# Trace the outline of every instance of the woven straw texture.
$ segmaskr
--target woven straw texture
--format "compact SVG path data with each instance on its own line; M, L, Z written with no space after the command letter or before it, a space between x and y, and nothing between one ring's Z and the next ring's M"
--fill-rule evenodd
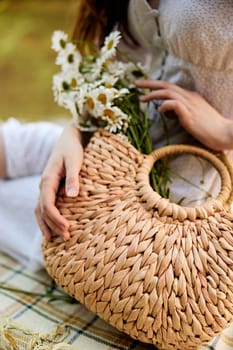
M67 241L55 236L52 241L43 243L44 258L47 271L64 290L112 325L136 339L153 344L164 350L188 350L197 349L202 343L207 342L229 325L233 319L233 215L228 212L228 204L232 198L232 173L227 159L223 161L207 151L191 146L168 146L155 151L149 156L142 155L126 141L105 131L98 131L92 138L85 151L84 161L80 175L80 194L76 199L69 198L61 194L57 199L57 207L70 223L71 240ZM189 153L198 155L211 162L220 174L222 185L217 199L210 199L201 206L193 207L183 207L162 198L150 188L148 176L155 161L164 156Z

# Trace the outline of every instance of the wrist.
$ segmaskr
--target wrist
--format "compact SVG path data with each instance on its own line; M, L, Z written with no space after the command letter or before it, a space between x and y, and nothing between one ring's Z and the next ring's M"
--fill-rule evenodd
M75 136L81 141L82 139L82 133L78 126L77 126L73 120L69 122L65 127L64 132L66 132L70 133Z
M69 134L71 133L79 140L81 145L85 148L89 141L92 135L92 132L86 131L81 131L78 126L77 126L73 120L66 126L67 131Z

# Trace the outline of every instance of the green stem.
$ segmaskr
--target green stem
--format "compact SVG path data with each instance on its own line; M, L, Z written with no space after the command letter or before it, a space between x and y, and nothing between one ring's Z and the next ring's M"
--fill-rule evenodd
M169 145L170 144L170 140L168 127L166 123L164 114L162 113L160 113L161 118L163 125L164 131L165 133L166 145Z
M133 142L133 144L141 153L141 148L138 137L136 133L136 132L135 128L131 125L130 124L128 130L131 135L130 136Z
M137 90L133 89L132 88L131 92L118 100L116 100L116 105L125 113L130 117L129 125L126 134L128 138L130 143L140 152L144 154L150 154L153 150L153 146L149 132L151 122L148 116L148 107L146 112L141 110L139 100L139 94ZM163 197L168 198L169 194L169 190L166 184L170 181L169 174L169 167L168 163L164 160L160 160L155 164L150 173L150 183L153 189L157 192ZM168 129L164 117L162 120L165 132L167 143L169 143L169 138Z

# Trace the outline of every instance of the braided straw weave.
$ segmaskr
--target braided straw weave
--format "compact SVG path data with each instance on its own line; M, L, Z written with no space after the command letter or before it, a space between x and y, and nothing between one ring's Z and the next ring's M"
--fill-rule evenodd
M55 236L52 241L42 243L46 268L58 285L92 311L111 324L132 337L167 350L191 350L208 341L230 324L233 318L233 215L228 212L226 203L232 198L232 173L225 158L224 162L212 154L200 148L189 146L168 146L155 151L149 156L142 155L126 141L105 131L98 131L92 138L86 149L83 165L80 176L80 195L74 199L61 195L57 198L57 206L62 214L69 220L71 239L67 241ZM212 163L220 174L222 185L217 199L210 199L201 206L193 207L182 207L163 198L150 188L148 175L155 161L164 156L191 153L202 157Z

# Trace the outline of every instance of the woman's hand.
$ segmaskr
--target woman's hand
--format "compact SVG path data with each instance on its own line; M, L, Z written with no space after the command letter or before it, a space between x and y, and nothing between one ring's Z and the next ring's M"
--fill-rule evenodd
M199 141L208 147L214 150L233 149L233 121L227 119L221 116L211 105L207 103L201 95L196 92L186 90L176 85L164 81L150 80L138 80L136 83L136 87L150 89L150 92L141 97L141 102L147 102L153 100L164 100L158 110L161 112L173 111L178 118L180 123L186 130L188 132Z
M62 179L65 178L65 191L67 196L74 197L78 195L79 189L78 175L83 161L83 148L81 142L81 136L79 130L72 125L68 125L64 130L50 157L42 175L40 186L40 194L37 206L35 212L38 223L41 230L47 240L51 238L52 233L62 236L66 240L70 238L68 222L59 212L55 205L56 196Z

